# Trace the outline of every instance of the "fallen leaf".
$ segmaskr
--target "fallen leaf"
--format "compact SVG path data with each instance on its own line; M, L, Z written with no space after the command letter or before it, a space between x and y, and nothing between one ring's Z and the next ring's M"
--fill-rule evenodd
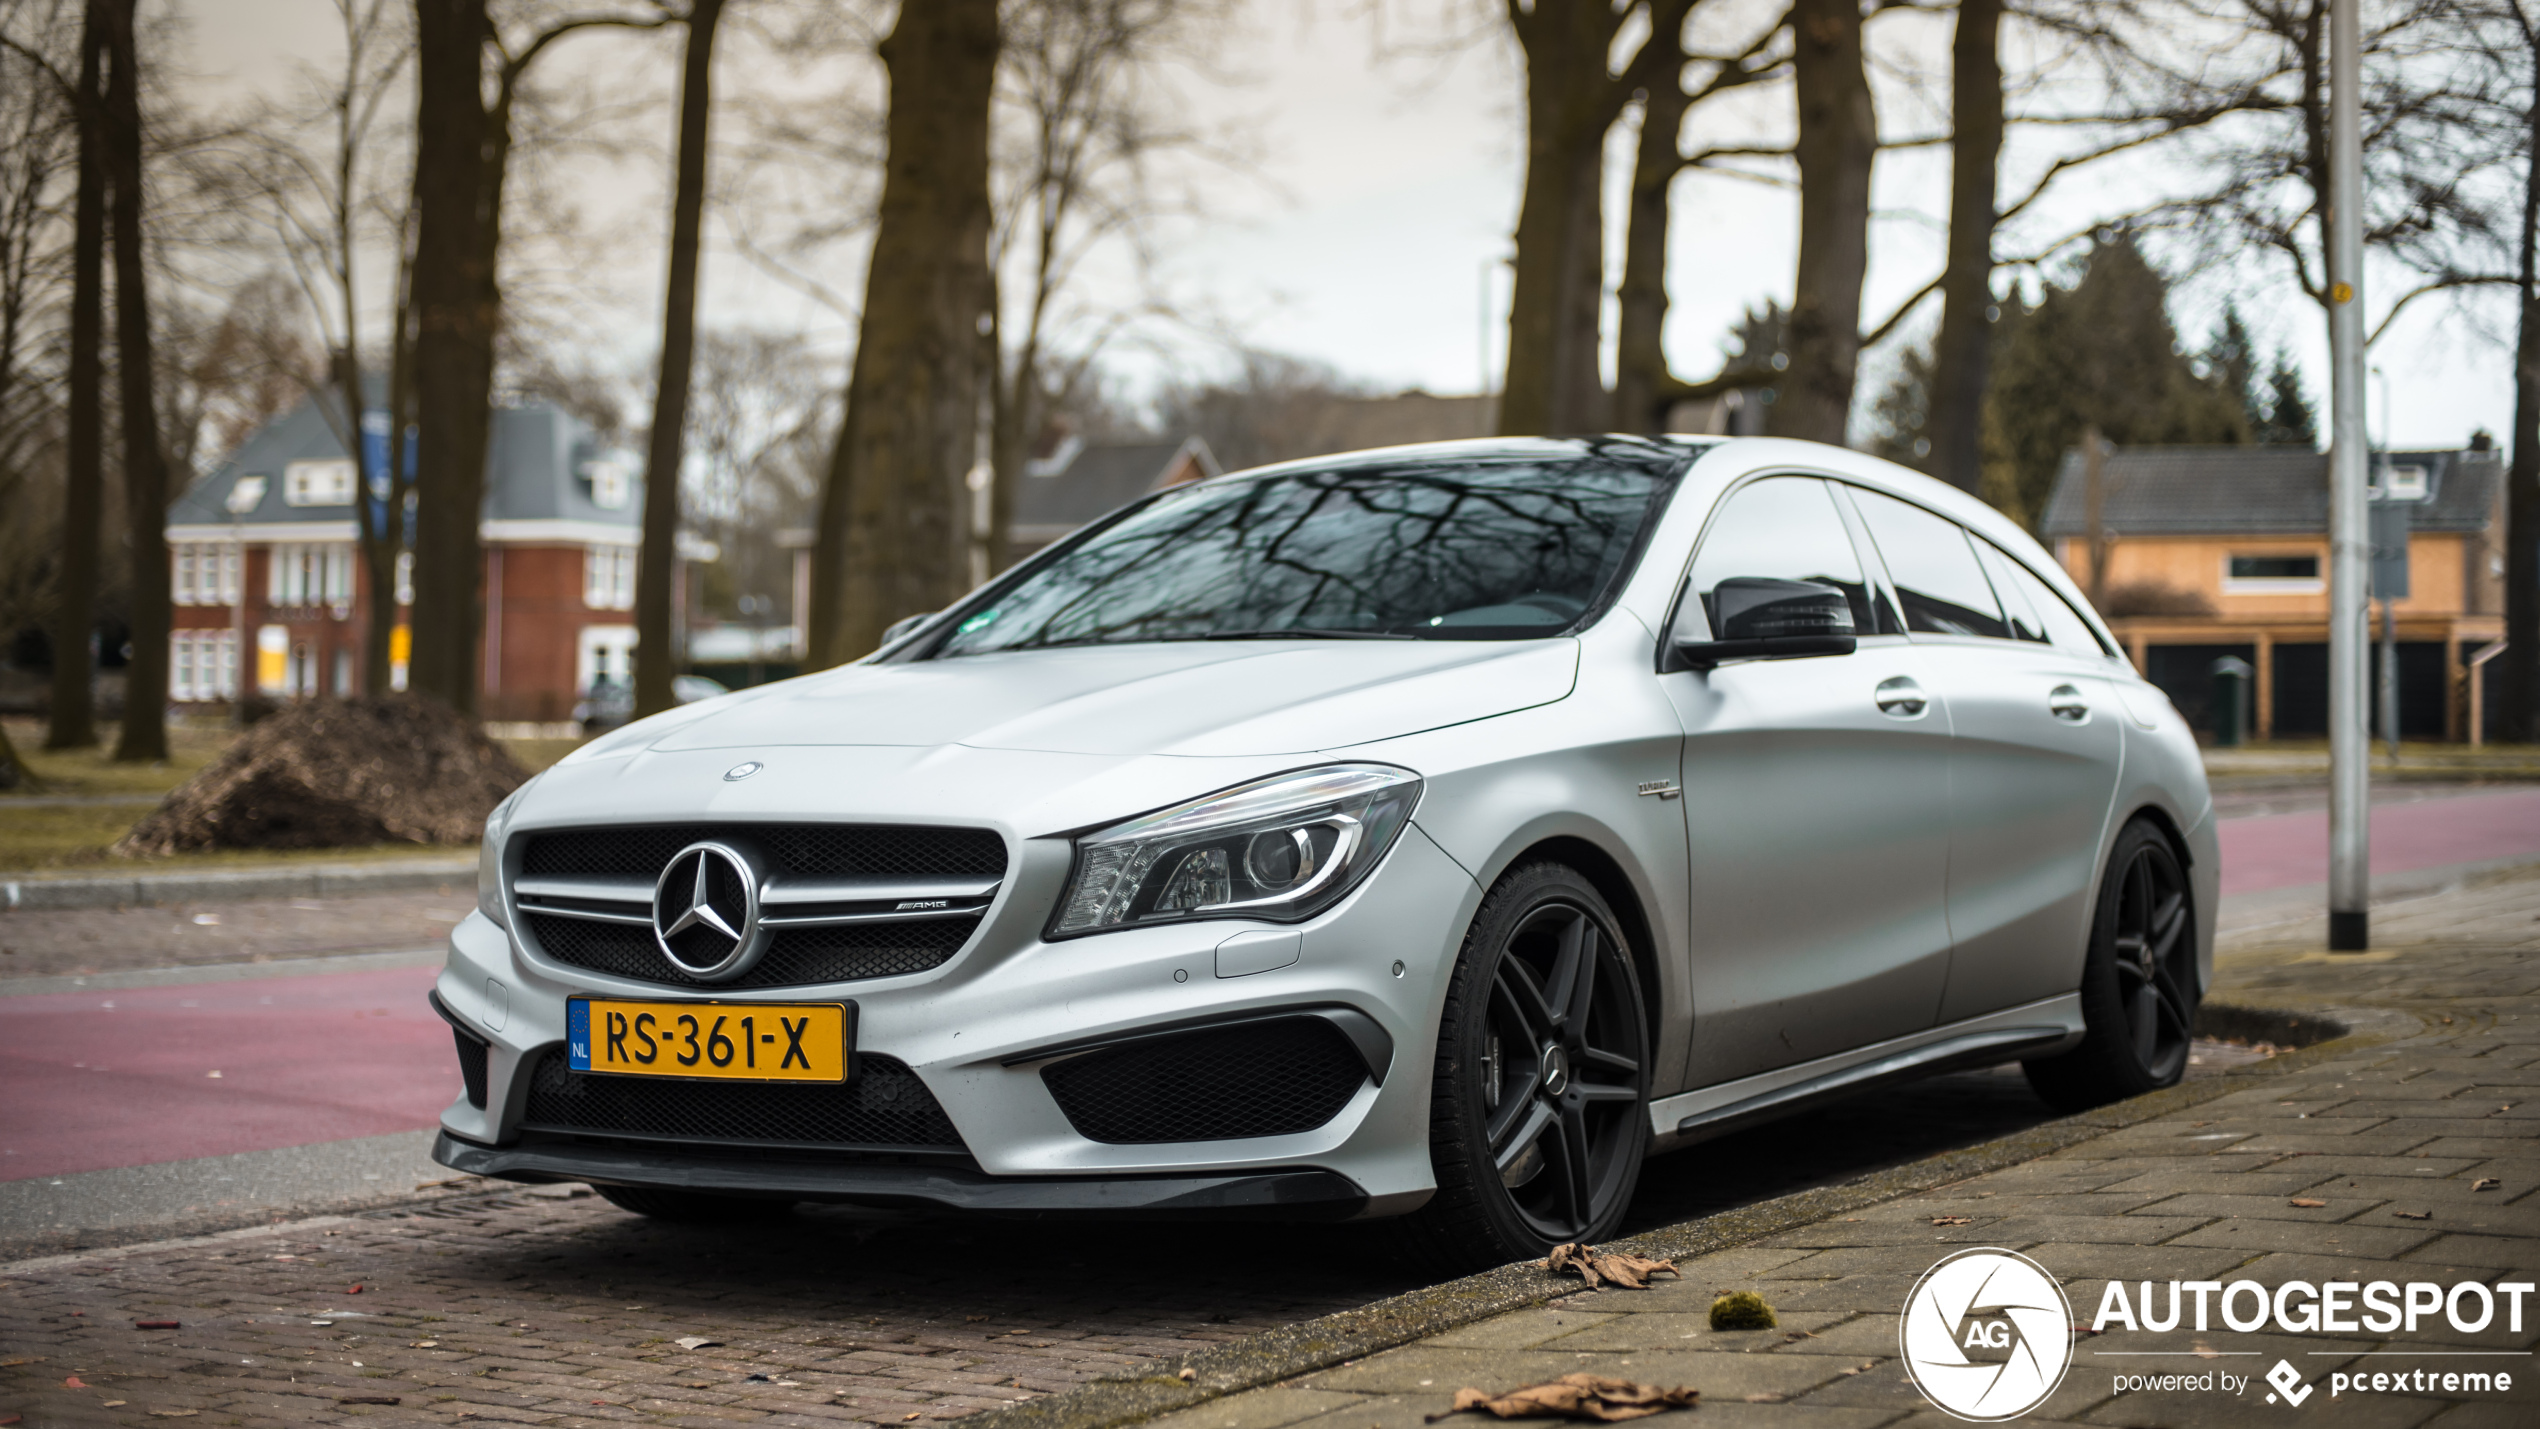
M346 1293L356 1295L362 1293L364 1286L357 1284L349 1287Z
M2205 1358L2219 1357L2223 1353L2214 1349L2202 1341L2194 1342L2190 1353L2196 1357Z
M2500 1178L2488 1177L2476 1178L2472 1188L2473 1193L2498 1188L2502 1184Z
M101 1402L101 1407L122 1407L128 1404L128 1401L122 1400L109 1400Z
M1679 1407L1690 1408L1698 1405L1699 1392L1689 1387L1667 1388L1583 1373L1574 1373L1546 1383L1526 1386L1495 1396L1472 1387L1458 1389L1449 1412L1425 1417L1431 1423L1457 1412L1480 1411L1502 1419L1547 1417L1612 1422L1641 1418Z
M2408 1210L2394 1209L2391 1214L2399 1218L2424 1221L2432 1219L2432 1214L2431 1210L2412 1211Z
M90 1387L75 1374L67 1377L63 1382L63 1387L77 1389Z
M42 1361L44 1357L35 1356L33 1357L20 1357L0 1360L0 1368L14 1367Z
M2325 1200L2310 1198L2295 1198L2290 1201L2291 1206L2299 1208L2321 1208L2327 1204Z
M1177 1376L1182 1382L1191 1383L1196 1381L1197 1375L1194 1369L1186 1367L1178 1371Z
M1971 1218L1962 1216L1939 1216L1931 1218L1930 1224L1937 1226L1958 1226L1971 1224Z
M703 1336L687 1336L676 1339L674 1343L684 1349L693 1350L714 1347L723 1347L722 1343Z
M1593 1246L1567 1243L1556 1247L1541 1265L1545 1270L1558 1274L1566 1271L1578 1274L1592 1290L1606 1280L1627 1288L1646 1288L1650 1277L1662 1272L1671 1276L1680 1275L1672 1259L1652 1259L1624 1254L1600 1252Z

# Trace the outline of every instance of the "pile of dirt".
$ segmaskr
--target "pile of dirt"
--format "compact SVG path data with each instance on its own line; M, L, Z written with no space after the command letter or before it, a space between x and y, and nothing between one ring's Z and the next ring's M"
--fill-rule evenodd
M205 849L294 849L356 846L381 843L468 844L479 838L486 815L529 776L526 770L472 721L435 702L412 696L346 699L323 698L294 703L249 728L222 757L175 791L113 848L121 856L150 856Z

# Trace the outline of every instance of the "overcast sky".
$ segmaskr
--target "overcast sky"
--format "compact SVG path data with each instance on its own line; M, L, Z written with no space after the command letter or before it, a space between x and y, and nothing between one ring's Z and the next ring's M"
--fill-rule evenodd
M1522 122L1515 55L1505 42L1475 44L1447 60L1379 56L1361 7L1334 0L1248 0L1238 31L1223 46L1214 75L1186 71L1174 82L1194 121L1240 137L1257 167L1209 172L1200 219L1169 228L1154 283L1193 318L1251 344L1313 358L1382 386L1471 393L1501 362L1510 238L1522 175ZM619 120L617 134L655 146L621 161L575 155L556 162L589 237L569 252L537 258L539 283L571 290L575 332L597 360L635 368L650 354L658 312L674 39L572 38L558 54L561 72L655 104ZM1716 369L1721 334L1746 306L1790 293L1797 199L1785 190L1714 177L1679 185L1670 266L1670 357L1688 377ZM2371 354L2388 379L2370 385L2371 433L2402 446L2458 446L2475 427L2510 432L2510 357L2445 302L2415 304ZM192 30L185 52L193 94L212 103L287 84L293 60L327 61L333 52L331 7L323 0L180 0ZM2189 285L2174 304L2185 339L2200 343L2226 291L2235 294L2264 342L2292 348L2325 415L2325 323L2279 272L2255 269ZM704 323L801 329L838 348L844 322L766 277L723 243L708 255ZM1931 277L1941 255L1938 225L1902 216L1877 227L1864 321L1874 321ZM1881 211L1943 211L1947 162L1935 153L1883 158L1877 178ZM1154 328L1169 352L1123 352L1132 381L1209 362L1217 350L1195 329ZM2040 230L2088 216L2113 185L2158 183L2160 175L2140 171L2073 186L2034 217ZM1883 95L1882 124L1891 133L1929 127L1908 101ZM2486 328L2509 334L2509 305L2501 292L2482 300ZM850 297L861 290L860 274L834 270L822 276ZM724 64L718 78L726 96L755 78ZM1132 282L1118 265L1107 279L1125 300ZM1879 380L1883 359L1864 372L1865 387Z

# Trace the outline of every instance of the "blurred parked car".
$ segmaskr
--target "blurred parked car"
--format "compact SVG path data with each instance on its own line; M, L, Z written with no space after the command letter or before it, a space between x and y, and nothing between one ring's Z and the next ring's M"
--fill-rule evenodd
M630 686L603 678L594 682L574 708L573 717L588 733L598 733L624 725L632 715L634 699ZM672 687L675 703L685 705L730 693L729 687L709 677L692 674L674 676Z

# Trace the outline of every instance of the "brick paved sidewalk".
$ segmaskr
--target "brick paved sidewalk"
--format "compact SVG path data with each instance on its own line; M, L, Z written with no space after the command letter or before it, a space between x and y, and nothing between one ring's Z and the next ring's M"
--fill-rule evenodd
M1944 1255L1975 1245L2020 1250L2060 1278L2077 1320L2090 1324L2108 1283L2175 1280L2529 1282L2540 1260L2540 880L2469 889L2376 912L2377 950L2353 957L2324 955L2309 923L2256 931L2221 960L2217 998L2262 1007L2351 1007L2398 1035L2295 1068L2259 1069L2244 1088L2011 1167L1685 1262L1683 1280L1648 1291L1585 1292L1151 1421L1154 1429L1408 1429L1445 1410L1459 1386L1497 1392L1580 1370L1701 1390L1698 1424L1829 1429L1952 1425L1910 1383L1899 1360L1900 1313L1913 1284ZM2530 1352L2540 1341L2540 1301L2525 1296L2520 1331L2507 1330L2502 1304L2486 1332L2461 1335L2435 1318L2413 1335L2230 1333L2223 1326L2076 1336L2071 1373L2030 1418L2134 1427L2285 1422L2478 1429L2540 1424L2540 1363L2521 1356L2459 1357L2459 1350ZM2329 1375L2431 1367L2509 1373L2510 1392L2328 1391ZM1705 1311L1727 1290L1757 1290L1781 1313L1776 1331L1712 1332ZM2219 1372L2251 1389L2114 1393L2116 1374ZM2265 1373L2281 1358L2314 1386L2298 1414L2269 1401ZM2366 1353L2424 1349L2456 1352L2440 1359Z

